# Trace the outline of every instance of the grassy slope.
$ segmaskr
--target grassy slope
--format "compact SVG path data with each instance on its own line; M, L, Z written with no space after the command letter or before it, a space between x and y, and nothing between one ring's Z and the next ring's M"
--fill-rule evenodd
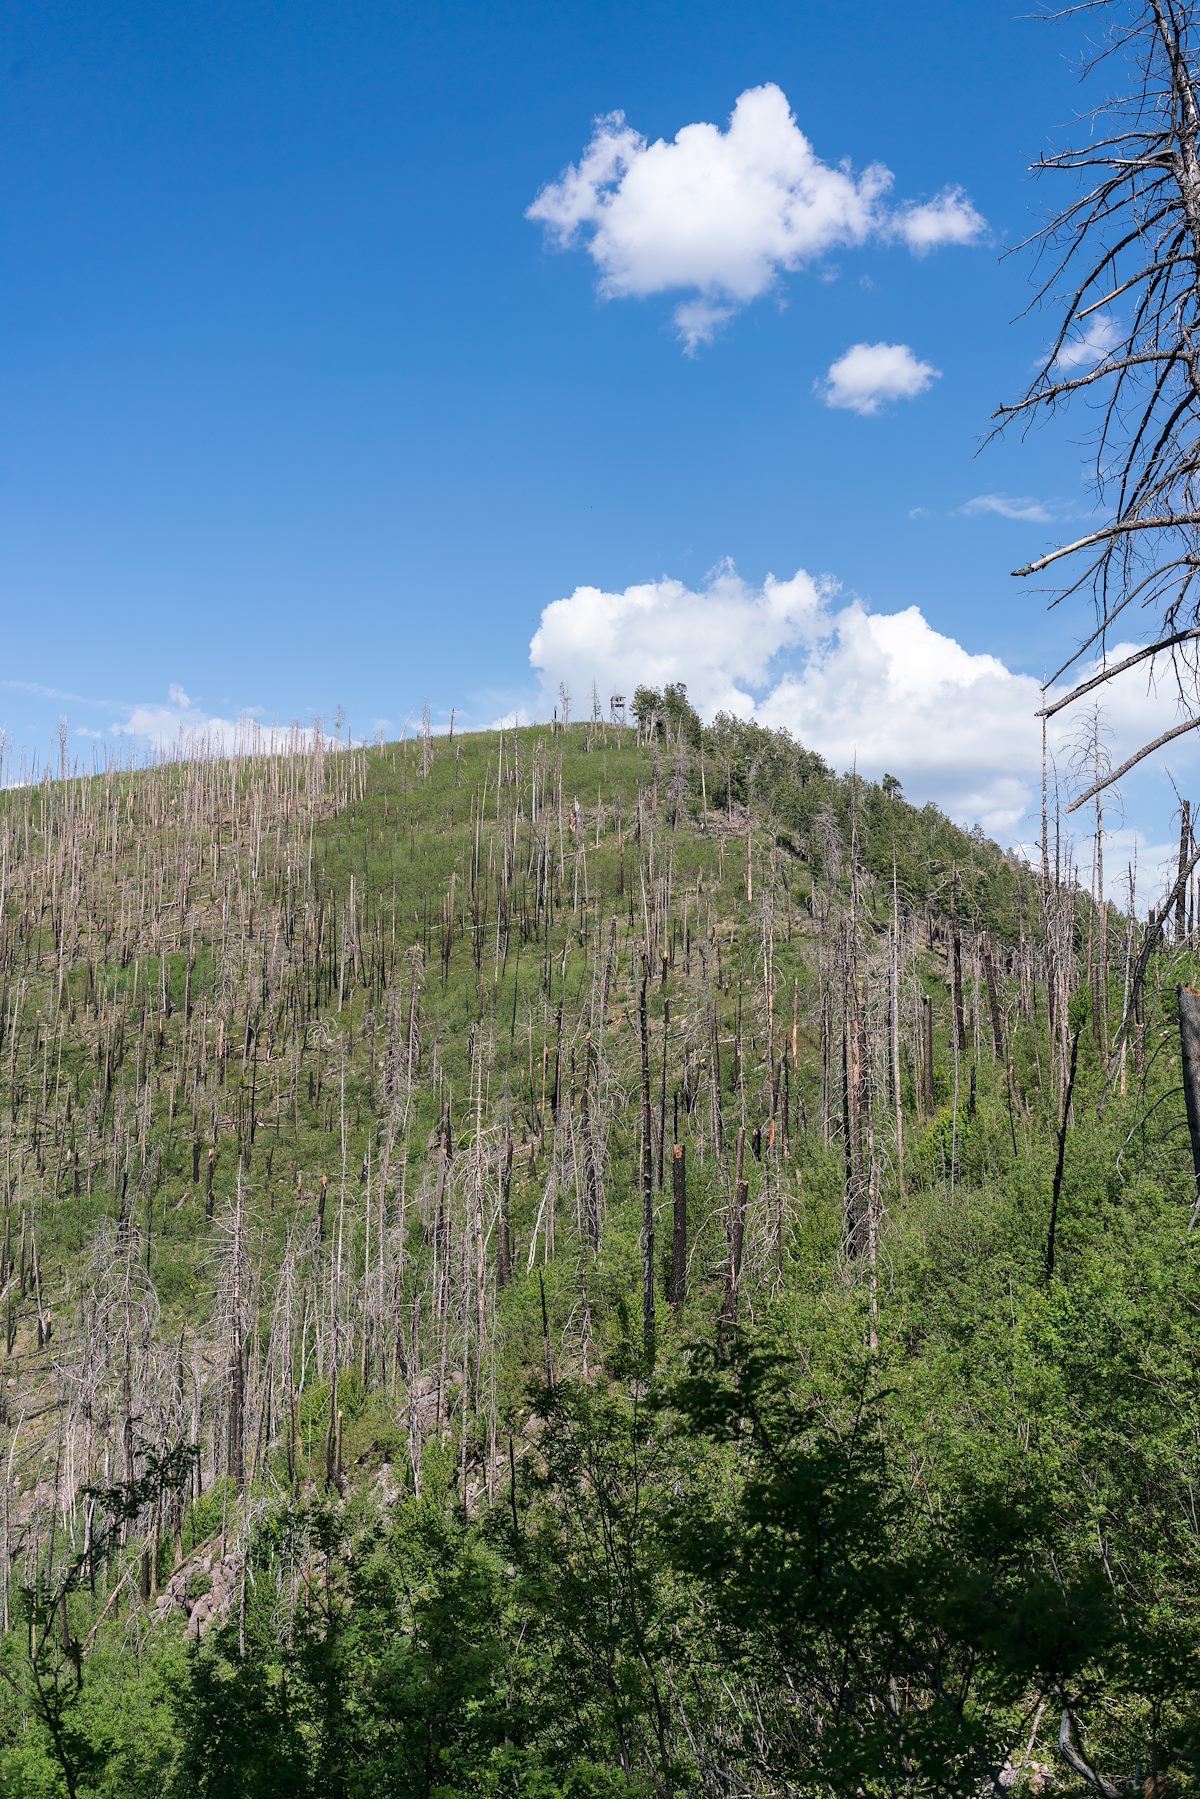
M749 1183L744 1310L767 1302L785 1279L834 1263L843 1220L839 1061L852 850L863 865L855 903L855 961L872 1067L875 1143L885 1204L896 1196L885 1022L891 861L912 906L902 957L903 1068L913 1185L945 1183L947 1154L963 1161L966 1125L917 1117L914 1056L921 990L934 997L938 1103L954 1097L945 943L934 946L928 918L946 908L952 861L958 911L1017 942L1028 895L995 848L861 784L824 780L753 811L739 805L733 773L709 763L707 784L734 807L699 818L697 757L674 746L639 747L631 731L578 727L436 741L425 771L420 744L213 769L170 768L8 798L5 1027L1 1066L14 1410L44 1419L25 1439L25 1483L44 1479L58 1424L79 1435L81 1392L101 1406L105 1427L84 1430L77 1451L90 1466L120 1422L117 1288L133 1266L145 1328L135 1359L147 1417L163 1435L187 1426L162 1347L182 1338L199 1404L208 1478L219 1475L233 1211L242 1192L242 1332L261 1369L273 1338L286 1343L259 1379L277 1435L289 1369L315 1417L324 1403L332 1329L341 1366L395 1413L406 1383L444 1361L466 1368L473 1458L487 1454L482 1415L510 1412L541 1355L540 1266L558 1360L593 1359L641 1302L637 992L642 947L650 950L649 1029L655 1122L666 1090L666 1185L657 1187L661 1319L674 1119L689 1156L689 1322L721 1302L736 1131L768 1146L745 1157ZM513 1280L497 1292L498 1210L510 1138ZM604 1196L601 1248L580 1247L589 1152ZM985 1100L997 1086L977 997L971 1053ZM453 1156L439 1215L437 1127L448 1107ZM54 1318L53 1357L37 1348L38 1309ZM411 1090L406 1079L415 987L420 1020ZM314 1241L321 1177L328 1179L324 1242ZM781 1120L780 1058L788 1061L788 1143ZM205 1215L210 1148L214 1217ZM822 1097L822 1033L831 1068Z

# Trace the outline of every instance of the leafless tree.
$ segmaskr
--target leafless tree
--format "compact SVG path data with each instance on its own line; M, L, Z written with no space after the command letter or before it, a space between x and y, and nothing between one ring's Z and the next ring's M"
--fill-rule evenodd
M1093 528L1013 571L1021 577L1051 573L1058 584L1052 604L1090 593L1095 620L1049 685L1072 669L1084 675L1067 694L1047 694L1049 717L1136 665L1152 674L1165 660L1182 717L1074 797L1070 810L1080 807L1138 763L1200 723L1200 485L1200 19L1186 0L1085 0L1056 14L1098 25L1103 34L1085 73L1118 66L1126 92L1094 109L1085 141L1041 158L1035 169L1073 183L1076 194L1029 241L1039 250L1039 301L1057 309L1058 327L1025 396L997 411L997 430L1050 414L1077 400L1097 408L1094 479L1098 518ZM1109 654L1115 628L1133 630L1137 608L1149 615L1140 647L1114 661ZM1099 667L1077 669L1090 651Z

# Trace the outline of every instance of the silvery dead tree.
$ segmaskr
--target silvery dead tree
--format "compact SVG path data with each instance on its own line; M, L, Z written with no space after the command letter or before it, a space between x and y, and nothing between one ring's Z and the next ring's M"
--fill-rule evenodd
M1127 93L1095 109L1086 141L1042 158L1035 168L1074 183L1076 194L1033 238L1042 272L1037 299L1059 312L1056 333L1025 396L997 411L998 430L1081 402L1097 408L1094 487L1100 523L1013 572L1022 577L1049 575L1058 583L1053 606L1087 594L1094 604L1094 621L1050 686L1092 654L1099 664L1065 694L1048 695L1047 718L1100 689L1130 667L1171 668L1171 688L1184 716L1077 794L1069 810L1081 807L1139 763L1200 723L1200 395L1200 22L1196 7L1173 0L1085 0L1055 16L1088 15L1106 34L1086 72L1118 65L1127 73ZM1137 649L1113 661L1109 653L1117 632L1146 637Z

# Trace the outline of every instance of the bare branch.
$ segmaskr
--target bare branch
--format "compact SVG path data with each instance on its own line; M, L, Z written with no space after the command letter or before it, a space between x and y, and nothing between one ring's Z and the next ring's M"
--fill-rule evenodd
M1065 808L1068 814L1073 813L1101 792L1112 785L1147 757L1187 732L1200 726L1200 717L1195 717L1166 732L1136 752L1118 768L1073 801Z
M1097 393L1094 483L1099 515L1096 528L1013 569L1021 579L1080 560L1048 602L1057 606L1090 587L1098 619L1058 675L1104 638L1115 618L1135 601L1158 612L1143 651L1092 673L1062 698L1046 698L1046 718L1100 687L1117 672L1191 641L1200 613L1196 584L1200 523L1200 70L1192 38L1196 11L1163 0L1096 0L1116 24L1091 67L1114 53L1129 57L1135 75L1123 98L1106 100L1091 113L1098 130L1081 144L1040 157L1037 173L1074 176L1078 191L1032 238L1041 262L1036 302L1055 304L1058 327L1024 397L995 411L993 435L1020 418L1023 426L1081 395ZM1113 328L1091 343L1102 352L1091 367L1071 371L1072 345L1101 313ZM1131 760L1129 767L1192 725L1170 730ZM1180 664L1178 685L1190 712L1198 708L1192 689ZM1131 314L1118 321L1110 309L1124 297L1132 298Z
M1020 577L1039 572L1063 558L1082 550L1131 533L1152 530L1165 530L1200 526L1200 511L1144 519L1140 518L1124 519L1073 542L1058 548L1032 563L1012 571L1014 576Z
M1061 1719L1058 1745L1060 1753L1072 1771L1082 1778L1103 1799L1122 1799L1122 1790L1099 1775L1076 1746L1073 1737L1074 1721L1068 1708L1064 1708Z
M1158 364L1171 359L1167 352L1153 352L1127 356L1116 361L1107 358L1086 375L1031 392L1018 402L998 407L992 416L1001 419L1013 417L1033 407L1051 404L1069 394L1095 384L1099 380L1144 364Z
M1189 640L1200 638L1200 626L1172 634L1138 650L1119 662L1107 665L1096 675L1077 686L1053 704L1043 708L1036 715L1041 718L1050 718L1115 676L1143 661Z

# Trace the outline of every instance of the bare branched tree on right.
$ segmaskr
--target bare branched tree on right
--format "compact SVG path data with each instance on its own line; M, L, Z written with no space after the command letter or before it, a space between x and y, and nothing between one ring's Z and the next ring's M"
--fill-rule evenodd
M1036 170L1075 181L1075 195L1033 237L1042 272L1037 299L1057 308L1057 330L1024 397L997 410L997 430L1056 412L1071 402L1090 402L1098 409L1094 474L1098 518L1094 528L1013 571L1022 577L1050 574L1056 582L1052 606L1086 593L1094 601L1094 621L1049 686L1074 669L1081 677L1070 691L1047 693L1048 718L1135 665L1168 666L1176 709L1161 733L1074 798L1072 808L1082 806L1148 756L1200 724L1200 202L1200 8L1177 0L1086 0L1056 16L1094 15L1106 34L1087 71L1119 64L1127 92L1095 109L1087 141L1042 158ZM1114 660L1112 644L1134 634L1147 640ZM1134 621L1140 609L1151 621L1138 632Z

